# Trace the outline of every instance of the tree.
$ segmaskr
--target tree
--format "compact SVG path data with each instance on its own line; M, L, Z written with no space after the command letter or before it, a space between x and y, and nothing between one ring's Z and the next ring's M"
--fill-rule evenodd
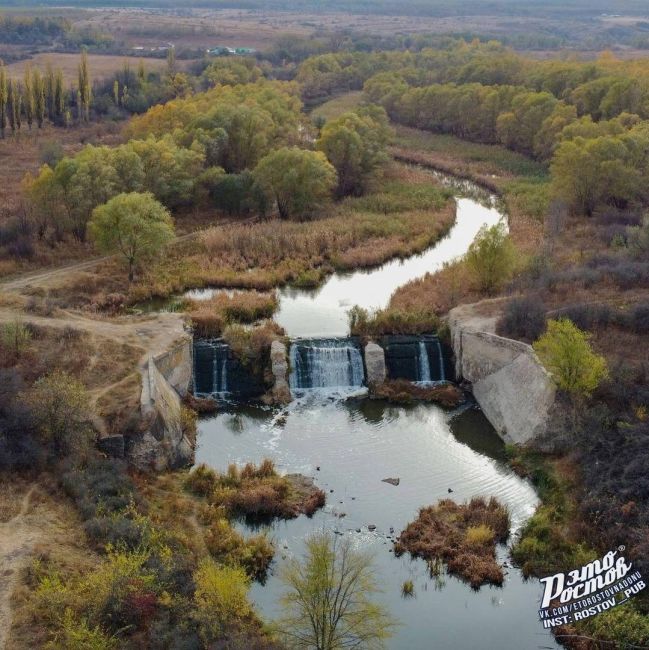
M323 153L308 151L293 147L280 149L272 152L263 158L253 172L254 180L264 192L271 203L276 202L281 219L303 219L311 217L329 200L336 185L337 176L334 168L327 160Z
M46 113L46 109L45 86L43 78L38 69L34 69L32 77L33 109L38 128L42 128Z
M466 262L473 276L478 289L484 293L491 294L498 290L513 274L515 263L515 250L504 224L502 222L490 227L482 226L466 255Z
M8 81L7 104L7 115L9 124L13 134L20 126L20 94L18 90L18 87L14 79Z
M289 590L281 599L285 614L278 622L278 629L289 647L320 650L337 650L345 648L382 648L384 641L392 635L394 624L383 607L373 602L373 596L379 591L375 578L372 560L368 554L355 550L348 539L341 541L326 533L320 533L307 539L307 557L301 562L293 558L288 564L280 577Z
M25 71L24 82L24 96L23 101L25 112L25 116L30 130L33 123L35 108L34 98L33 79L31 64L28 64Z
M136 265L144 259L154 256L174 238L173 222L169 213L154 197L151 193L132 193L119 194L94 210L89 226L91 236L99 249L107 253L118 252L124 257L128 265L128 274L129 282L133 282Z
M78 90L77 95L79 118L89 122L90 113L91 93L91 85L88 64L87 51L83 48L81 56L81 61L78 67Z
M54 113L57 118L62 118L65 113L65 104L66 104L64 87L63 82L63 74L61 69L57 69L54 81Z
M6 69L4 65L0 64L0 134L4 139L7 122L8 89L7 80Z
M55 77L53 69L49 60L46 65L46 69L44 79L44 88L45 102L48 119L54 122L55 112Z
M532 345L544 365L552 375L559 388L577 396L588 397L608 375L607 365L605 358L594 353L589 343L589 334L579 329L568 319L548 320L547 331Z
M53 445L56 454L61 457L66 455L84 453L93 437L93 433L90 422L91 418L90 397L82 383L68 374L58 370L37 380L24 399L33 414L36 426L44 441Z
M353 194L361 194L364 190L368 180L378 167L387 160L386 147L391 136L391 131L385 111L382 107L370 106L343 115L339 118L326 124L316 144L318 150L323 151L338 173L337 195L342 196Z

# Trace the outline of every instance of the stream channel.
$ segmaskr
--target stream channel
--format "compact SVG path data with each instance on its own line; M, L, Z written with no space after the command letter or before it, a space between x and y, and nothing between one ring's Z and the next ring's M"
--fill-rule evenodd
M315 531L327 530L351 538L353 544L374 554L377 581L383 590L379 597L400 625L387 647L398 650L449 649L521 650L558 647L552 636L544 630L536 617L541 590L537 580L525 581L518 569L511 567L507 546L498 547L498 558L508 565L503 587L484 586L478 590L449 575L430 577L425 561L393 556L392 541L417 514L419 508L449 497L461 502L475 496L495 496L510 509L512 524L510 541L539 503L532 484L516 475L506 463L504 445L475 404L450 412L433 405L395 406L377 400L345 398L354 386L325 385L339 376L349 376L358 385L357 371L324 373L320 367L318 388L294 391L296 399L285 408L235 404L200 420L196 461L224 471L230 463L258 462L270 457L281 472L306 474L327 492L327 506L310 518L274 522L268 529L278 552L265 585L254 583L250 596L264 618L271 620L279 616L279 598L284 589L277 573L287 558L304 554L304 538ZM497 198L471 183L435 173L436 180L451 186L456 193L457 219L448 235L422 254L389 262L371 270L333 274L318 290L279 289L280 308L275 318L291 338L323 340L348 336L347 312L354 304L370 309L386 307L393 291L409 281L440 269L444 263L464 254L483 224L490 226L506 218ZM340 351L322 350L314 353L322 364L329 359L340 361ZM415 597L402 597L401 587L408 578L414 582ZM188 291L192 298L208 298L214 290ZM388 477L401 479L397 486L381 481ZM241 521L238 528L247 533L254 530Z

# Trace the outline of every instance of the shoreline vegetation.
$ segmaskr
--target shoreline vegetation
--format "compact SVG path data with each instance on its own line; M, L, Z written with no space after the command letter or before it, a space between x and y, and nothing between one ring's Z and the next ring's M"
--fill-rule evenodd
M387 170L379 191L371 191L364 197L347 199L336 210L337 214L302 223L289 223L273 220L256 224L214 229L202 232L195 244L183 245L178 258L172 250L168 260L157 266L143 282L131 288L128 299L137 303L151 296L163 297L182 290L207 286L222 289L251 289L263 292L289 283L301 288L317 287L326 276L334 272L377 266L391 259L410 256L427 249L447 233L455 219L447 191L433 187L429 177L395 165Z

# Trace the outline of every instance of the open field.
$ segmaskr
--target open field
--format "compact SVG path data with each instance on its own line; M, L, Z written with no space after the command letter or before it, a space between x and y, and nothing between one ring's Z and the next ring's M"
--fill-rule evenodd
M362 99L363 95L362 91L357 91L343 94L339 97L328 101L314 108L311 112L313 119L322 118L328 121L333 120L341 115L358 107Z
M26 67L30 64L43 70L48 62L55 68L61 68L66 83L76 83L78 76L79 54L53 53L40 53L28 60L20 61L7 65L7 70L10 77L19 80L23 79ZM163 70L166 66L166 59L144 58L129 56L118 56L90 54L88 60L91 77L97 80L108 77L120 70L127 64L136 70L140 62L144 61L145 69L150 71ZM181 68L188 63L180 61L178 64Z

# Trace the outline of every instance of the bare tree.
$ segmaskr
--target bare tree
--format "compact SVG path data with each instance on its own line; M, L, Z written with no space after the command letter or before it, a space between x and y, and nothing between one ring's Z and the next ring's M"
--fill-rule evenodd
M380 591L374 577L372 557L366 553L354 549L349 539L340 540L326 533L319 533L307 540L307 554L303 561L293 559L285 568L281 577L288 590L281 600L286 614L278 621L279 632L288 647L300 649L330 650L383 648L385 640L391 637L395 624L385 609L373 601L373 596Z

